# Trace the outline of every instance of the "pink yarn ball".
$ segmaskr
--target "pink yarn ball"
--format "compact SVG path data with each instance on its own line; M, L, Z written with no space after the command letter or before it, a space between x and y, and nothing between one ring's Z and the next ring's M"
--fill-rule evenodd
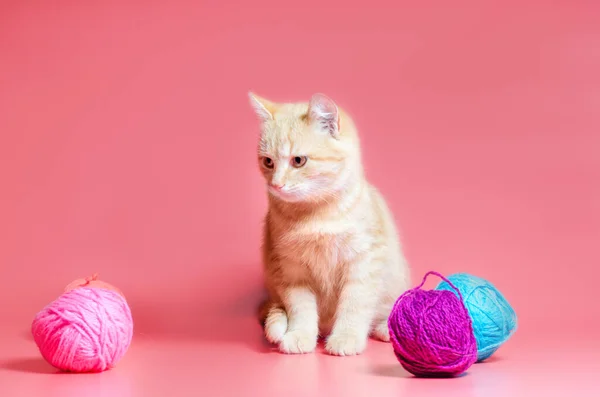
M65 293L47 306L36 315L32 324L33 337L44 359L60 370L71 372L100 372L111 368L123 357L130 345L133 334L133 322L130 309L124 297L115 291L103 288L86 287L74 288Z
M434 272L429 272L425 276L421 284L415 288L407 291L399 297L388 319L388 323L392 345L397 358L401 364L406 370L414 375L424 377L447 377L456 376L466 371L477 360L477 346L470 316L462 300L450 291L432 290L421 290L427 277L432 274L439 276L450 284L444 277Z

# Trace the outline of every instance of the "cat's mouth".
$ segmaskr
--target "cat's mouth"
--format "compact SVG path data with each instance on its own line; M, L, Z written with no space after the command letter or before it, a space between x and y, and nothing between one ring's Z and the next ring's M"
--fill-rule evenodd
M287 187L280 188L276 188L269 185L268 189L270 194L282 200L290 202L301 201L302 195L294 191Z

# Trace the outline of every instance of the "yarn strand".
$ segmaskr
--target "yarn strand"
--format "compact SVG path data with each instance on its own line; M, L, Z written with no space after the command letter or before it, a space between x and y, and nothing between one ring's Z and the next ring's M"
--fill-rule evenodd
M434 275L440 278L456 291L462 301L463 301L463 297L459 289L448 279L441 274L437 272L433 271L430 271L426 273L421 282L416 288L417 289L421 289L421 288L425 283L429 275Z

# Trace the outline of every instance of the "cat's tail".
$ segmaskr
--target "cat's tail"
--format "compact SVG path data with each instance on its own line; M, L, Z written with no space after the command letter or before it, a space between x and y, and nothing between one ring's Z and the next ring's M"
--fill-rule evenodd
M260 304L258 312L259 312L259 320L264 328L266 338L270 342L276 344L280 342L287 331L288 323L288 319L287 314L282 306L268 299L267 299Z

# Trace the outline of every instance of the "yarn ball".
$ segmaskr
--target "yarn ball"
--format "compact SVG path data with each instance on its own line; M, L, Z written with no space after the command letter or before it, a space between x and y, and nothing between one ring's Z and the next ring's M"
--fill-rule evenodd
M425 290L421 289L429 275L435 275L444 279L438 272L428 272L419 286L405 292L397 299L388 319L388 324L391 340L395 355L404 369L418 377L452 377L462 374L476 361L477 349L470 316L462 301L452 292L441 290Z
M478 350L478 363L490 357L503 344L510 338L517 328L517 317L515 311L497 288L485 279L465 273L459 273L448 276L448 280L459 290L465 305L471 317ZM457 292L445 281L441 281L435 290Z
M113 289L95 287L87 285L70 289L40 311L33 320L31 329L34 340L43 358L57 369L68 372L102 372L115 366L121 359L129 348L133 334L133 322L130 309L124 297Z

